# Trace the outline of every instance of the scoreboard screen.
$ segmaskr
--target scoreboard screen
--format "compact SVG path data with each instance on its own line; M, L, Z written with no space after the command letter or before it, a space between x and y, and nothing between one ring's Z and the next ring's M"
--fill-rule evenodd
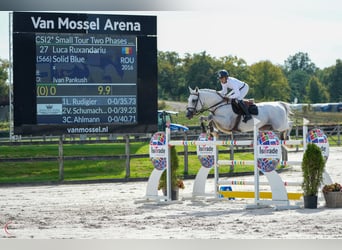
M58 124L101 123L124 124L137 124L137 92L136 37L96 36L87 34L75 36L68 34L63 35L53 34L42 34L38 33L35 37L36 45L36 81L37 103L37 124Z
M73 134L96 133L140 133L153 132L157 130L157 80L156 18L149 16L126 16L75 14L41 13L13 12L13 74L14 96L14 134Z

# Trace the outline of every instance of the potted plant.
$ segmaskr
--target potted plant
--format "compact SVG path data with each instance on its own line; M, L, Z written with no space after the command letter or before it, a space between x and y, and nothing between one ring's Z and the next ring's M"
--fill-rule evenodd
M183 181L183 180L177 177L177 169L179 168L179 164L177 152L175 146L171 146L171 199L174 200L178 200L179 190L180 188L183 189L185 188ZM160 179L158 187L158 190L162 189L165 196L167 195L167 185L166 178L167 180L166 171L164 171Z
M324 185L323 189L322 190L326 203L326 207L331 208L342 208L342 188L341 184L337 183L333 183L335 184Z
M318 191L323 179L323 174L325 165L325 161L320 148L315 144L312 143L308 144L303 156L302 164L301 164L303 175L303 181L302 186L304 194L304 208L317 208L317 199Z

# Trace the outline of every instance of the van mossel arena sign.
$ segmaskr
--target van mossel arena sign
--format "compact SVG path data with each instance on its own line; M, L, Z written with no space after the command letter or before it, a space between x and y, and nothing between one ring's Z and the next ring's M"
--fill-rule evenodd
M121 21L113 20L110 18L101 19L97 17L92 21L86 20L82 20L72 19L68 17L57 17L57 19L46 19L39 16L32 16L31 19L34 29L40 29L47 30L51 29L64 30L74 30L101 31L99 30L108 31L141 31L142 24L138 21Z

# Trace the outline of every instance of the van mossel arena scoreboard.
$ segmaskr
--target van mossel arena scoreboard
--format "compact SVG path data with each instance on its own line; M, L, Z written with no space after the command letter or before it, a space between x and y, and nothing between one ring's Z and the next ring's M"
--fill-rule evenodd
M156 16L111 15L60 13L14 12L12 17L13 81L14 134L27 135L35 135L50 134L54 135L69 134L123 133L148 133L157 131L157 55Z

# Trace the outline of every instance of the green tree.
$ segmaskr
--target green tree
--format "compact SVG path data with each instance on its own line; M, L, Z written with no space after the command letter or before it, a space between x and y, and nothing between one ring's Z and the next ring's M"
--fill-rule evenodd
M323 103L328 101L329 99L328 93L326 89L319 80L318 78L313 76L314 77L311 77L306 88L306 96L305 98L306 102L311 103Z
M214 88L219 85L217 85L216 73L219 69L217 68L218 62L204 51L198 54L192 54L194 55L186 54L184 61L185 78L187 85L193 88L197 86L197 87L202 88Z
M329 97L328 101L330 102L330 95L329 84L331 81L331 76L333 71L335 67L336 66L332 66L322 69L318 69L316 72L316 76L317 76L319 80L326 89L328 91Z
M6 60L0 59L0 105L4 105L8 104L9 100L8 99L8 93L9 89L7 84L6 82L8 78L8 76L9 62Z
M284 68L286 72L289 72L299 70L303 71L309 74L314 74L317 69L317 68L313 62L312 62L307 53L301 52L297 52L295 55L291 56L289 56L287 60L285 60Z
M333 102L341 102L342 100L342 62L339 58L337 61L336 59L336 64L332 69L331 73L329 77L329 83L330 101Z
M181 99L181 94L185 92L186 90L182 65L182 60L176 52L158 52L158 99L175 100L179 101L183 99Z
M310 74L304 71L298 69L293 71L289 72L287 78L289 83L290 89L290 100L293 101L297 99L299 103L303 103L305 101L306 89L307 84L310 78Z
M253 81L250 84L250 95L258 101L272 101L277 100L288 101L290 97L289 92L290 89L287 80L280 67L274 65L269 61L264 61L253 64L250 68L253 77Z
M317 70L317 68L314 63L312 63L307 53L299 52L292 56L289 56L287 60L285 60L284 65L284 72L288 80L291 92L290 95L290 100L292 101L295 99L297 99L299 103L304 102L304 98L306 94L306 88L310 77L314 75Z

